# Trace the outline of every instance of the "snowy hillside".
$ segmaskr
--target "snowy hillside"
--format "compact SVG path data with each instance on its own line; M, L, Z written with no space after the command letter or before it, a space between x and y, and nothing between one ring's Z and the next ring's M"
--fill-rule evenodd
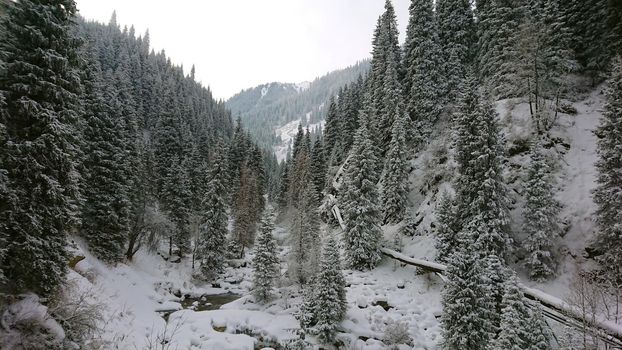
M303 120L304 125L319 123L324 117L325 111L324 107L330 96L335 95L340 88L356 79L367 71L369 67L369 61L365 60L350 67L329 73L310 82L292 83L283 83L275 82L261 85L241 91L226 101L227 107L231 109L234 117L240 117L242 122L247 126L254 137L265 147L287 147L287 141L277 138L284 133L276 130L280 128L286 128L292 122Z
M529 282L524 273L525 282L563 298L567 295L577 269L589 267L593 262L586 250L596 230L593 220L595 210L592 191L595 187L596 171L595 167L597 138L593 131L599 124L604 101L603 89L600 85L578 101L568 101L570 111L576 110L576 114L560 113L557 123L551 131L551 137L556 143L547 146L547 153L554 162L556 197L563 206L561 217L564 224L563 236L555 238L555 253L560 260L558 279L543 284ZM411 185L410 198L417 235L422 235L411 245L407 244L403 251L421 258L434 259L433 234L435 222L434 213L439 195L445 190L453 191L449 184L454 178L456 165L451 160L452 148L448 128L440 127L425 151L412 161ZM530 120L528 104L520 99L500 100L496 104L502 133L505 140L506 161L504 177L511 191L512 209L512 230L517 238L523 239L522 224L524 182L529 155L521 146L530 139ZM524 267L516 265L515 269L522 272ZM515 254L522 255L519 249Z

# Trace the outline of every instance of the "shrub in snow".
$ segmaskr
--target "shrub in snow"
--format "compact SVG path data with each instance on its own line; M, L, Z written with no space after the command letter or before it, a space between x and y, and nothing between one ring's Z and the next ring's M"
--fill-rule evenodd
M52 318L48 312L48 308L40 303L39 297L34 294L28 294L17 297L20 299L7 305L2 310L0 321L0 349L23 350L57 350L65 349L64 342L66 336L62 327Z
M312 349L312 345L305 339L306 335L304 330L302 329L298 329L296 333L297 333L297 337L282 344L284 350L305 350Z
M99 324L102 318L102 309L106 306L97 302L90 296L95 293L91 290L80 290L71 283L62 289L55 297L50 300L49 312L62 327L66 335L66 339L72 342L81 348L97 348L101 345L98 338L100 330Z
M391 347L389 349L398 349L398 346L402 344L404 345L413 346L413 341L409 334L406 322L396 321L389 319L384 329L383 342Z

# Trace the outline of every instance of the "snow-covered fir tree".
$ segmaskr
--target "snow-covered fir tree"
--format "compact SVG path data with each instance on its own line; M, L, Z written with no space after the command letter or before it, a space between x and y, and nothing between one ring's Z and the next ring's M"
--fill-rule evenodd
M398 106L395 111L396 115L392 130L392 135L384 166L383 174L381 180L381 186L382 190L381 201L384 214L384 223L396 223L404 219L404 215L407 203L409 166L407 161L406 136L408 118L405 112Z
M607 19L612 11L612 6L606 2L595 0L570 0L566 1L560 1L559 5L560 9L563 13L565 26L571 34L569 43L576 56L577 60L581 64L582 70L591 76L593 85L600 80L602 73L606 71L612 58L610 45L612 40L611 36L608 32L608 23ZM613 21L611 23L617 23Z
M373 127L368 126L370 136L380 149L382 155L387 151L390 140L391 127L394 119L395 107L401 97L401 88L399 78L399 74L401 58L401 51L398 40L398 33L396 17L394 8L390 0L385 0L384 13L379 17L372 42L372 58L367 87L368 101L368 114Z
M456 119L456 158L458 165L459 176L456 185L456 212L459 216L456 225L456 233L470 225L476 235L476 241L481 249L500 257L504 259L511 242L508 233L508 226L509 220L507 192L501 176L501 152L497 124L497 116L492 104L487 96L482 96L474 78L469 77L465 85L466 89Z
M405 98L406 109L414 124L413 131L414 135L408 137L418 144L425 142L432 131L433 126L441 114L443 107L442 99L446 90L442 76L443 63L440 48L433 0L412 0L409 7L409 20L406 34L405 51L403 61L403 66L406 73L403 80L403 90Z
M117 262L122 260L125 252L124 248L129 234L130 205L129 196L129 178L125 172L126 168L123 157L126 144L124 138L122 120L116 116L113 104L116 99L114 92L109 88L104 88L103 79L97 60L90 58L86 69L84 83L85 112L87 116L84 131L84 202L82 212L82 235L87 241L90 251L102 260L109 262Z
M540 305L536 304L532 304L529 313L529 317L526 323L527 325L527 335L526 350L552 350L551 339L551 332L550 327L545 320Z
M338 143L340 135L339 133L340 131L341 125L339 117L337 113L337 103L332 95L327 103L328 109L326 113L325 120L325 124L323 136L324 138L324 154L325 158L329 165L333 165L333 160L335 157L333 153L335 151L335 147ZM339 95L340 100L343 96Z
M316 323L317 321L315 310L316 310L315 285L312 281L308 285L303 286L302 293L302 302L298 311L296 314L296 318L298 319L301 328L306 331L310 330Z
M315 290L314 294L315 302L315 324L312 331L323 341L327 343L333 342L339 323L344 319L347 307L346 301L345 280L341 270L341 264L338 244L330 235L324 245L318 274L315 279Z
M240 172L240 183L235 198L234 207L232 208L233 218L233 231L232 233L233 239L240 247L249 247L253 244L257 227L256 214L257 209L255 198L258 195L257 190L257 180L254 174L244 165Z
M346 226L343 236L346 263L349 267L362 270L374 268L381 259L380 247L382 232L380 227L381 221L378 205L378 195L376 187L377 175L377 160L366 124L364 114L355 138L355 142L345 169L343 183L339 197L340 208Z
M599 158L596 164L598 170L597 187L594 192L594 200L597 205L596 218L599 229L594 244L602 255L598 258L603 266L608 270L612 279L622 280L622 227L619 220L622 214L622 179L619 175L622 169L622 60L619 56L615 59L606 94L606 104L604 108L601 124L597 129L597 133L600 137L598 144L598 152Z
M279 276L279 261L276 242L273 236L274 224L273 222L274 218L271 209L266 209L263 217L259 225L257 238L255 248L255 255L252 262L253 270L253 293L257 302L262 303L268 301L275 283Z
M67 264L65 247L67 233L78 224L79 175L78 171L79 123L81 82L77 69L79 62L74 27L76 6L73 0L57 0L52 7L48 2L25 0L8 3L6 17L2 18L0 48L2 67L0 71L0 93L4 100L0 123L5 129L0 148L0 163L4 173L0 202L0 236L9 237L0 267L14 292L32 291L47 296L63 282Z
M455 227L457 214L455 210L453 199L446 189L441 195L437 204L435 215L436 219L435 242L435 246L437 251L436 260L440 262L447 262L451 253L452 253L455 248L456 238L456 232Z
M322 142L319 137L315 142L312 150L311 163L311 177L317 192L317 196L318 200L322 200L322 192L324 189L326 181L326 175L327 171L326 160L324 152L324 148Z
M500 315L499 332L496 337L492 342L490 348L494 350L521 350L528 349L528 341L530 336L528 322L530 314L523 294L519 287L519 282L517 276L513 275L506 281L503 295L500 306Z
M226 210L226 198L227 194L225 173L229 170L226 162L224 145L221 140L216 146L212 154L212 158L208 173L204 175L209 180L203 200L201 204L202 209L202 213L200 214L198 240L196 250L196 258L200 263L201 276L206 279L212 279L216 273L222 272L224 262L226 245L226 239L228 232L228 216Z
M477 50L477 62L481 79L493 96L502 97L512 96L516 91L516 81L518 73L518 67L517 63L519 52L517 44L517 39L524 9L522 5L515 1L509 0L499 0L495 1L477 1L477 34L478 39Z
M473 61L474 50L476 37L474 19L470 0L438 0L436 3L436 11L438 27L438 35L443 59L443 78L445 82L447 98L450 103L454 103L458 97L463 83L467 75L469 67Z
M530 278L539 281L543 281L555 275L556 264L553 253L553 242L560 232L559 216L560 204L555 200L550 175L550 170L540 145L536 143L532 146L531 159L525 184L525 197L526 201L523 213L524 222L523 231L527 236L524 242L524 247L528 255L525 263L529 270Z
M497 306L494 298L490 293L490 286L485 274L485 259L481 259L479 255L473 252L471 246L475 244L475 239L470 232L465 232L458 248L450 257L447 272L447 282L442 293L443 314L441 320L443 340L441 346L442 350L483 350L488 349L489 343L494 337L496 332L496 318Z
M289 273L292 279L302 284L308 283L316 273L318 268L320 244L320 222L318 210L318 203L314 184L309 180L302 193L299 203L294 211L294 215L291 233L290 242L292 248L290 254Z

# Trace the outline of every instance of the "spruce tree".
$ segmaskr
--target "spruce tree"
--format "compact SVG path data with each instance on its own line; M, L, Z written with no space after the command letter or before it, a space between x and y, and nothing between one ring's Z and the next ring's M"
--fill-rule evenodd
M0 123L6 128L0 148L0 159L5 175L0 203L0 237L8 237L4 255L0 265L12 292L32 291L47 296L63 282L67 263L65 248L67 233L77 225L79 179L77 161L79 138L79 98L81 83L77 69L79 41L74 37L73 27L76 11L75 2L71 0L43 1L25 1L9 2L6 16L2 22L2 39L0 43L0 60L3 66L0 72L0 94L5 99Z
M440 262L447 262L451 254L455 250L456 236L456 232L455 228L457 215L451 195L446 191L444 191L441 196L437 205L435 213L436 221L436 237L435 246L437 251L436 260Z
M378 205L378 195L376 187L377 175L377 160L364 117L355 138L355 142L345 169L343 182L339 199L340 207L346 227L343 236L346 264L352 268L361 270L374 268L381 259L380 248L382 233L380 226L381 220Z
M324 137L324 155L327 162L328 160L328 165L333 165L332 163L334 148L338 143L341 132L341 125L340 120L337 114L337 104L333 96L331 96L328 102L328 107L325 118ZM340 94L339 99L341 100L342 96Z
M478 1L477 6L477 34L478 39L477 52L477 62L481 79L493 95L501 98L511 96L516 92L515 84L518 72L517 60L519 59L519 52L517 44L519 29L522 20L523 10L522 6L515 1L509 0L498 0L494 1Z
M475 25L470 0L438 0L436 3L436 13L438 20L438 32L442 56L444 58L443 71L443 77L445 82L447 98L449 103L454 103L458 97L470 66L473 61L475 42Z
M274 229L273 215L270 209L266 209L263 217L259 225L257 241L255 247L255 255L253 259L253 293L257 302L264 303L269 300L274 283L279 276L279 260L277 254L276 242L272 233Z
M316 273L318 268L320 244L320 222L318 210L318 205L315 187L311 181L308 181L302 193L299 204L296 207L293 220L290 239L292 248L290 254L289 272L293 279L302 284L307 284Z
M611 11L609 5L606 1L592 0L570 0L566 1L560 1L559 5L560 9L563 13L563 19L566 27L570 31L569 44L571 46L582 69L592 77L593 85L600 80L602 73L606 71L612 57L612 53L608 42L611 38L606 19Z
M289 165L286 161L281 164L281 171L278 190L277 196L276 200L280 210L283 211L287 207L289 200Z
M527 307L524 296L519 287L519 280L514 274L505 284L505 290L502 298L499 329L497 336L491 344L491 349L496 350L523 350L528 349L528 340L530 336L528 324L530 313Z
M221 140L213 150L209 171L205 176L208 180L206 191L201 206L199 233L196 252L196 257L200 262L201 273L203 278L208 279L212 278L217 273L222 271L224 263L226 237L228 233L228 216L226 210L226 202L227 190L225 184L226 179L225 175L228 170L225 157L225 149Z
M462 100L459 113L456 118L456 158L460 175L456 184L457 193L456 198L456 212L458 216L456 226L456 233L468 225L473 227L478 245L487 252L492 253L502 258L506 257L506 252L511 243L508 232L509 215L507 205L508 201L506 189L501 176L501 151L495 111L489 98L480 94L474 78L468 78L466 85L467 89Z
M550 178L550 171L539 144L533 144L531 155L531 163L528 170L528 177L525 183L525 194L526 202L523 214L524 219L523 230L527 237L524 243L524 247L528 254L526 265L529 270L530 278L539 281L543 281L555 275L555 262L553 254L553 240L560 232L559 218L560 204L555 200Z
M232 209L233 217L233 238L241 247L250 247L253 243L255 238L256 226L255 214L256 206L255 201L257 181L253 173L247 167L243 166L240 175L240 184L235 199L234 205Z
M549 326L546 322L542 313L541 307L537 304L532 304L529 313L529 317L526 322L527 328L527 333L526 350L552 350L551 341L551 334Z
M326 175L327 171L326 160L323 146L322 141L318 138L315 142L312 150L311 163L311 174L312 180L316 189L317 198L320 202L323 197L322 192L325 186L326 180Z
M300 324L300 327L304 330L309 330L316 324L317 320L315 311L316 309L315 286L313 282L303 286L302 295L302 302L296 316Z
M84 130L85 159L83 163L84 171L84 204L82 210L82 227L81 234L86 240L92 253L102 260L114 263L122 260L125 252L124 248L129 235L129 224L131 204L129 200L129 178L125 166L123 156L126 145L123 130L122 120L115 115L115 111L109 102L117 100L115 94L109 87L104 88L101 73L97 63L92 57L88 63L84 87L86 123Z
M478 254L468 248L475 243L471 233L466 232L457 251L451 255L447 270L447 282L442 293L443 314L441 320L443 339L441 348L445 350L456 350L460 349L479 350L488 349L489 343L494 336L496 331L495 323L496 305L494 299L489 294L489 285L484 274L485 272L484 260L480 258Z
M404 219L404 215L407 203L409 166L407 161L406 150L406 135L407 115L397 106L395 120L392 129L392 135L384 166L383 175L381 181L382 192L381 201L384 213L384 223L397 223Z
M391 128L393 122L395 107L401 98L401 88L399 79L400 73L401 51L398 40L397 22L394 8L390 0L385 0L385 12L379 17L372 42L372 58L367 90L368 96L369 117L373 127L368 126L370 136L380 149L382 155L386 152L389 144Z
M441 114L443 107L443 97L446 89L442 75L442 59L437 30L437 26L433 0L411 0L409 8L409 20L407 29L403 65L406 73L403 80L403 91L405 98L406 109L414 124L412 139L418 144L424 142L432 131L433 126Z
M315 317L316 323L313 328L313 332L323 341L327 343L333 342L338 325L344 318L347 307L345 297L345 280L341 270L341 263L337 244L333 238L329 237L324 246L318 274L315 280Z
M606 266L612 279L618 281L622 280L622 227L619 220L622 214L622 179L619 175L622 170L622 154L621 150L622 140L622 60L619 56L614 62L613 68L606 92L606 102L601 123L597 130L597 134L601 137L598 142L598 152L599 158L596 164L598 170L597 187L594 192L594 200L597 206L596 219L599 229L595 239L594 246L603 254L598 258L602 266Z

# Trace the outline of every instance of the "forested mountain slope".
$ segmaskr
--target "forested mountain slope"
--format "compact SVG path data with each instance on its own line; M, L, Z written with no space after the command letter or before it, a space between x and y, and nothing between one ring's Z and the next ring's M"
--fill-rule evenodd
M280 127L290 122L300 120L304 126L308 124L316 124L324 118L326 102L330 96L336 94L338 90L347 84L353 82L360 76L365 75L369 67L369 60L364 60L350 67L329 73L310 82L298 83L300 84L274 82L261 85L241 91L226 101L226 105L231 111L235 117L240 117L243 123L247 125L253 136L263 145L272 146L281 144L283 140L274 132Z

